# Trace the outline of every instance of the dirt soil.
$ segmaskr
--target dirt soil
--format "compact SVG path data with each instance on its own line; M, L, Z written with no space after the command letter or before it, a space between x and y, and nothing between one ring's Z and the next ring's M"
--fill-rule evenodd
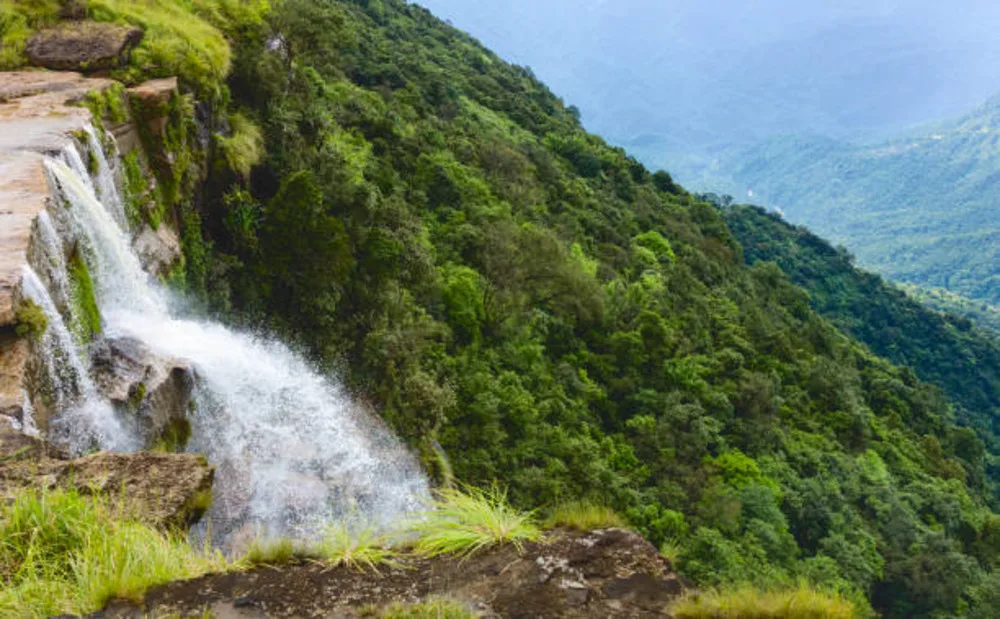
M333 569L313 562L258 568L248 572L214 575L166 585L149 591L142 604L116 602L92 617L103 619L208 616L218 619L281 617L364 617L393 602L413 602L431 598L453 599L481 617L571 617L667 617L667 605L688 587L652 545L633 532L617 529L583 532L552 532L543 542L527 544L520 554L510 546L480 553L465 560L448 557L429 559L407 559L399 565L376 573L343 567Z

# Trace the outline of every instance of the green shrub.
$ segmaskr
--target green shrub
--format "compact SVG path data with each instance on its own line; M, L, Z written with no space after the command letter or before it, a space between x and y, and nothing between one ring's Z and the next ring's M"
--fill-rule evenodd
M669 609L677 619L851 619L857 616L854 605L839 595L826 593L801 586L795 589L764 591L749 587L693 594L681 600Z
M562 527L584 531L607 528L617 528L626 526L624 520L615 511L608 507L584 502L571 502L559 505L553 509L544 522L545 528Z
M25 491L0 510L0 616L41 617L67 613L86 613L94 611L113 598L139 599L149 587L175 580L196 577L209 571L225 569L225 562L219 555L197 552L184 540L128 519L117 504L103 498L81 496L75 492L59 491L40 493Z
M253 167L263 159L264 154L262 133L259 127L251 120L242 114L234 113L229 117L232 133L229 137L219 137L218 142L222 155L230 169L237 174L244 178L248 178Z
M480 550L512 543L520 550L523 543L540 539L541 533L534 520L533 514L518 511L510 506L507 501L506 492L495 486L486 490L470 489L445 489L440 491L433 508L410 527L418 536L414 549L419 554L430 556L453 554L466 557Z

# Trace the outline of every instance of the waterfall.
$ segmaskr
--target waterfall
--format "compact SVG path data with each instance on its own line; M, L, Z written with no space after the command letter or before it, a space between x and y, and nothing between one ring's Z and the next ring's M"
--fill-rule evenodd
M139 447L138 439L127 429L117 415L112 405L101 397L90 376L89 365L84 352L74 338L44 285L32 269L26 266L22 275L22 290L24 295L38 305L47 317L48 325L39 342L40 356L44 362L49 394L53 397L55 406L62 413L52 421L49 438L77 453L85 452L96 446L106 449L120 451L133 451Z
M235 534L307 535L333 520L384 526L422 506L427 493L426 482L414 460L383 424L356 404L335 381L318 373L305 358L273 338L236 331L216 322L182 314L168 292L144 272L114 211L121 202L108 164L97 165L97 181L90 181L78 150L72 145L57 159L46 160L51 187L64 204L50 208L61 225L47 227L71 236L92 274L105 337L137 338L157 354L189 361L196 375L195 410L188 415L193 428L188 450L204 454L216 468L213 505L207 518L213 540L224 542ZM78 452L82 446L74 437L96 437L101 448L128 451L137 447L125 424L117 420L110 404L93 397L87 357L77 345L41 280L30 270L25 271L24 288L49 316L51 327L43 337L47 358L51 355L54 373L63 372L71 386L55 422L62 430L53 436ZM50 267L65 270L54 258Z

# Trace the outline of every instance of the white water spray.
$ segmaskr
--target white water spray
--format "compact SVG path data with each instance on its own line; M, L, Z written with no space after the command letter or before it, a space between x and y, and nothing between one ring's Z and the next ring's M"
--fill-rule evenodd
M139 448L139 441L124 427L110 403L102 398L91 379L87 360L44 285L32 269L26 266L22 274L22 293L42 309L49 323L39 342L40 356L45 364L45 373L49 386L48 391L61 414L53 420L49 438L78 453L84 452L96 446L106 449L120 451L131 451Z
M60 160L47 160L52 187L65 203L59 215L81 250L93 275L106 337L136 337L156 353L190 361L197 378L190 450L205 454L216 469L213 506L209 514L213 538L220 542L242 529L277 535L307 534L333 520L385 525L422 506L427 493L426 483L415 462L381 423L357 407L338 385L317 373L304 358L273 339L233 331L212 321L185 318L172 314L166 291L148 277L130 247L127 236L98 194L108 195L102 187L114 186L109 165L99 165L97 183L88 182L79 153L71 146ZM104 419L71 405L58 419L81 435L100 436L101 447L120 450L131 438L108 437ZM24 280L50 319L60 316L37 277L28 272ZM60 318L52 335L54 348L65 350L75 345ZM81 364L72 365L74 374L88 374Z

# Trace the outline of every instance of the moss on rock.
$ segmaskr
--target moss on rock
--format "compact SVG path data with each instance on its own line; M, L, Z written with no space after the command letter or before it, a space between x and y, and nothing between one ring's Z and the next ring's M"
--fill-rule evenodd
M21 337L37 337L43 334L47 328L48 322L43 310L34 301L28 300L23 300L15 312L15 333Z
M72 320L71 329L82 343L90 343L101 331L101 317L94 291L94 285L88 268L78 250L73 252L67 265L70 285L70 293Z

